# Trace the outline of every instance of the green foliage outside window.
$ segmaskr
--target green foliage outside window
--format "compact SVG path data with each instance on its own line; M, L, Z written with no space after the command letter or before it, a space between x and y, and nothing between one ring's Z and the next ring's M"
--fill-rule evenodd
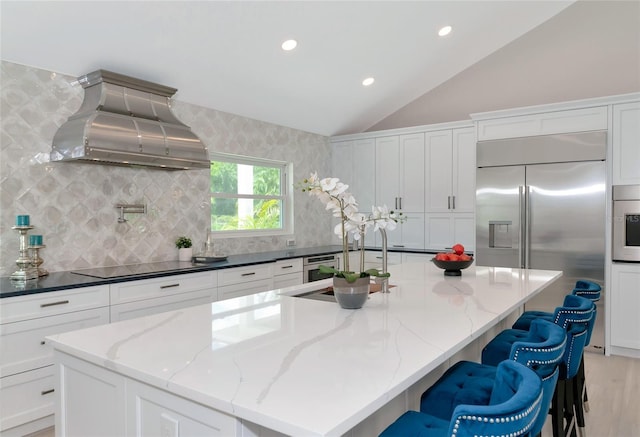
M240 164L232 162L212 161L211 166L211 228L215 231L224 231L278 229L282 229L282 215L284 198L282 190L284 167Z

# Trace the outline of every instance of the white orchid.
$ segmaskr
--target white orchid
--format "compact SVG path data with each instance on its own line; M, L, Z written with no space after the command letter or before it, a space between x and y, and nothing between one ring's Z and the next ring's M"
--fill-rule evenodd
M396 228L398 221L402 221L401 213L397 216L384 205L380 207L374 206L370 214L366 215L358 211L358 205L353 195L347 191L349 186L343 183L337 178L326 178L320 179L315 171L309 178L302 181L302 190L317 197L325 205L325 209L331 211L333 216L340 219L340 223L334 227L334 231L343 241L343 259L344 269L340 273L346 275L349 270L348 241L348 235L352 234L355 241L363 238L368 228L373 226L374 230L385 229L390 231Z

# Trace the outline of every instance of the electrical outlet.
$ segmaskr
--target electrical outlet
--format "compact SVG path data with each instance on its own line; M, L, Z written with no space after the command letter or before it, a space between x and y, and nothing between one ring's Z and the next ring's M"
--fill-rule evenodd
M294 239L287 239L286 241L286 245L289 247L295 246L296 244L296 240Z

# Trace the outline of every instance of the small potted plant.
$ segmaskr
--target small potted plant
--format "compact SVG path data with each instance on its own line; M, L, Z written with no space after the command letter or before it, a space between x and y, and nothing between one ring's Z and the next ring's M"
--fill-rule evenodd
M178 257L179 261L191 261L193 255L192 250L192 240L185 236L181 236L176 239L175 244L178 249Z

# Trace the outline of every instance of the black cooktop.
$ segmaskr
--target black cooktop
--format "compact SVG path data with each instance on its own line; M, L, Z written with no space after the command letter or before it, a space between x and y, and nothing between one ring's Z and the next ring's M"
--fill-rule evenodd
M117 266L96 268L73 271L70 273L86 276L104 279L135 276L155 273L159 273L194 269L195 265L190 262L170 261L160 262Z

